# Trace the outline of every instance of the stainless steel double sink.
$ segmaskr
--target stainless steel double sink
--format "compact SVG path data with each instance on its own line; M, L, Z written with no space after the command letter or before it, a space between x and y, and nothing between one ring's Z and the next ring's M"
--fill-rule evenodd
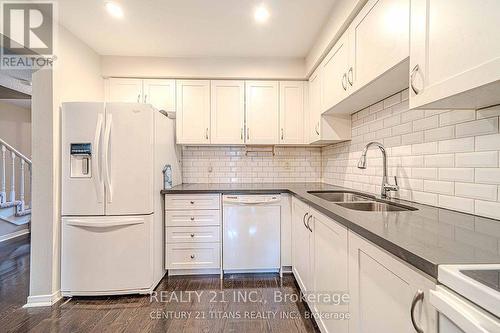
M352 191L309 191L307 192L317 197L336 204L345 208L359 211L378 212L387 212L410 211L418 210L416 208L377 199L373 196L367 195Z

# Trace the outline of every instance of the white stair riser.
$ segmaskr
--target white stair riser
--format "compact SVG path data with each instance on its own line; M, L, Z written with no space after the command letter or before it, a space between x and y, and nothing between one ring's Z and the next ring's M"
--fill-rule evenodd
M15 215L16 211L16 207L14 206L12 207L4 208L0 208L0 218L5 217L9 217Z

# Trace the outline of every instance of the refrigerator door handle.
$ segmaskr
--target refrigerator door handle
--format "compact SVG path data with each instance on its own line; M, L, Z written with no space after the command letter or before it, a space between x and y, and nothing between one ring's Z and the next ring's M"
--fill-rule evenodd
M98 203L101 203L103 199L102 186L102 180L101 173L99 169L100 161L99 162L100 156L100 145L101 135L103 123L103 115L98 113L97 119L96 130L94 138L94 157L92 160L92 170L93 178L97 196Z
M108 219L107 221L99 220L94 221L86 219L73 219L69 220L66 224L68 225L82 227L106 228L120 226L126 226L130 225L143 224L144 220L143 218L129 217L123 217L123 218L112 220L114 219Z
M105 185L108 191L107 200L108 203L112 203L112 195L113 197L112 189L109 160L110 160L110 153L109 146L111 133L112 123L112 114L109 114L108 120L106 124L104 144L104 171Z

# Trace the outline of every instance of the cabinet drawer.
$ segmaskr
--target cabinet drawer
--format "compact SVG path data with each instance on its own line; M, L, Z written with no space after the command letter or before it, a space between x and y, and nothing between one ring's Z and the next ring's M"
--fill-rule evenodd
M197 243L189 244L183 243L185 244L167 244L167 269L187 269L210 268L220 268L220 243Z
M166 228L166 238L167 244L176 243L181 243L218 242L220 241L220 230L218 226L210 226L208 227L170 227Z
M183 211L166 211L166 227L182 227L205 226L219 226L221 218L220 217L220 210L187 210Z
M166 210L189 210L212 209L216 210L220 209L220 194L202 194L198 195L184 194L182 195L165 195L165 206Z

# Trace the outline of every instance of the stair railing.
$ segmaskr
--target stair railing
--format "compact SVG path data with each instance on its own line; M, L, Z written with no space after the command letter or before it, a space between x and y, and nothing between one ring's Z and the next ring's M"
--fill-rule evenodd
M17 205L17 213L22 213L31 209L31 202L32 164L31 160L21 153L16 149L0 138L0 165L1 169L0 180L0 204L5 204L9 202L17 202L21 203ZM26 186L25 182L27 176L29 180L29 187L28 185L30 203L26 205ZM11 167L10 173L9 192L7 192L7 163L9 163ZM19 194L16 193L16 173L19 178Z

